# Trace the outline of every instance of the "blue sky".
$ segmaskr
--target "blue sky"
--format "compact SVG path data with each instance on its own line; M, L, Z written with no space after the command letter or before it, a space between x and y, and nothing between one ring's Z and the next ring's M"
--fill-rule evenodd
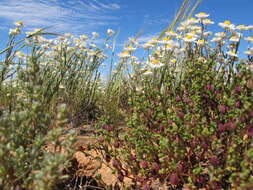
M89 34L95 30L103 36L108 28L115 30L120 30L119 43L123 43L127 38L133 36L142 30L142 39L144 40L158 33L169 24L183 0L0 0L0 48L5 41L6 43L9 28L13 27L13 22L20 20L24 21L26 31L35 28L50 26L51 30L62 33L70 32L76 34ZM204 0L198 10L209 13L211 18L217 23L228 19L237 24L253 24L253 0Z

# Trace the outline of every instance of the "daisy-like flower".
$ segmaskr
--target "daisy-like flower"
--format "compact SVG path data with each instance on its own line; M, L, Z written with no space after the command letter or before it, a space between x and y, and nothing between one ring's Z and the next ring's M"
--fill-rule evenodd
M234 42L239 42L240 40L240 35L236 35L232 36L229 40L229 41Z
M205 40L201 39L202 40L198 40L196 43L200 46L204 46L205 44Z
M79 36L81 40L87 40L88 38L88 36L84 34Z
M124 48L124 50L131 52L135 51L137 49L130 45L129 46Z
M178 61L176 59L172 59L171 58L170 63L174 64Z
M227 54L228 55L232 57L238 57L238 54L234 51L228 51Z
M74 37L73 34L69 33L65 33L64 36L67 38L73 38Z
M248 50L244 52L244 54L249 55L253 55L253 52L249 50Z
M165 43L165 49L163 50L174 50L178 48L179 48L180 44L179 46L179 43L172 40L171 40Z
M173 31L167 31L165 34L169 37L177 37L177 33Z
M196 41L196 39L195 35L191 34L192 33L187 33L185 37L183 39L185 42L190 43Z
M152 38L150 42L151 43L155 44L158 43L158 39L156 38Z
M14 23L16 24L15 25L18 27L22 27L24 25L22 21L18 21Z
M186 19L186 23L190 25L199 23L199 20L195 18L191 18L187 20Z
M153 68L159 68L165 65L162 63L157 59L153 58L152 60L151 58L150 67Z
M253 36L249 36L245 38L245 40L251 43L253 43Z
M216 35L215 36L222 38L226 37L226 33L224 32L218 32L214 34Z
M144 44L141 46L145 49L149 49L154 47L154 45L152 43L148 42Z
M182 21L179 27L177 27L177 30L181 32L186 30L190 28L192 24L192 23L189 22L189 20L187 20L183 22Z
M203 33L204 37L208 37L208 36L212 35L212 32L208 31Z
M131 59L135 61L138 59L136 56L131 56Z
M209 19L205 19L201 22L205 25L208 25L213 24L215 23L211 20Z
M197 25L193 25L189 28L191 28L191 30L195 31L200 30L200 32L202 28L200 28L202 27Z
M235 29L235 25L233 24L228 20L227 20L222 23L217 24L223 28L223 29L230 30L234 30Z
M21 32L20 28L16 28L14 29L10 29L9 32L10 35L17 35L21 33Z
M203 12L199 12L201 13L195 14L196 17L200 19L204 19L210 16L209 15L209 14Z
M211 41L212 42L217 42L217 43L222 41L223 39L220 37L213 37Z
M149 70L148 70L144 72L143 75L151 75L153 72Z
M107 35L110 37L115 33L112 29L108 29L107 31Z
M92 32L92 35L94 39L100 36L99 35L97 32L96 32Z
M248 27L245 25L239 25L235 27L237 28L235 29L242 31L248 30Z
M91 57L96 55L96 52L91 50L87 52L88 56L90 56Z
M19 58L24 58L25 56L25 54L23 52L19 51L18 51L14 54Z
M129 37L128 39L130 43L131 43L137 46L138 44L139 46L139 44L136 39L136 38Z
M247 30L253 30L253 25L249 25L248 27L247 25Z
M121 58L127 58L131 56L129 52L130 51L125 51L120 53L117 55Z

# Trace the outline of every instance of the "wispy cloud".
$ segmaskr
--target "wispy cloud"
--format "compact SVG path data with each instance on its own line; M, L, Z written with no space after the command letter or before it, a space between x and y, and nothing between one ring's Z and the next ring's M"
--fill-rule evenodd
M159 33L155 33L155 34L144 35L144 36L139 37L137 41L140 43L145 43L152 39L153 38L157 38L159 35Z
M169 24L171 20L172 19L170 15L166 13L167 14L152 16L148 14L147 13L144 17L144 23L149 25L153 25L155 24L159 25L164 24Z
M53 30L59 32L66 32L85 33L94 30L98 29L98 27L116 24L118 23L118 17L112 15L122 7L116 3L106 3L101 0L35 0L1 0L0 5L1 9L0 14L0 19L2 23L1 26L11 26L12 23L18 20L22 20L25 24L28 29L36 28L41 27L52 27Z

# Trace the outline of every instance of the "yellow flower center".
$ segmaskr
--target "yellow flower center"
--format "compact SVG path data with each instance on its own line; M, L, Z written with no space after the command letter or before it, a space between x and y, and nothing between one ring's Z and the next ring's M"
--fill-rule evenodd
M168 44L164 47L169 48L171 48L171 46L172 45Z
M198 43L204 43L204 42L203 38L202 40L198 40Z
M224 21L224 24L230 25L232 23L228 20Z
M126 56L129 55L129 52L125 51L127 52L124 52L120 53L124 56L125 54Z
M176 59L172 59L171 62L172 63L176 63L177 60Z
M159 62L159 60L155 59L151 62L154 64L158 64Z
M205 12L201 12L200 11L199 15L203 16L207 14Z
M169 37L165 37L164 39L163 37L163 41L169 41L171 39Z
M187 35L186 38L190 40L191 39L194 37L191 35Z

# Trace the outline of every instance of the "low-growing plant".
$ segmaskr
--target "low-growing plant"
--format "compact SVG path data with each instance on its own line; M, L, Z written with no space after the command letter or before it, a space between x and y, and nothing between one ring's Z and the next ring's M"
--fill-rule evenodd
M114 168L120 182L124 182L124 178L131 178L135 188L151 189L152 183L157 179L162 183L172 188L197 189L203 188L210 189L253 189L252 166L253 129L252 110L253 85L252 70L252 50L247 50L248 59L239 60L237 53L240 42L243 35L242 28L252 30L251 26L241 26L236 27L229 21L218 24L226 30L219 33L210 41L208 40L210 32L206 31L206 26L214 22L205 18L210 15L203 13L198 13L195 18L191 18L185 21L177 28L179 35L173 31L167 31L165 36L162 40L154 39L143 46L148 49L153 48L153 52L149 56L146 63L139 61L132 57L135 49L129 45L121 55L122 61L130 63L134 71L133 75L128 78L131 91L129 98L129 104L127 124L123 130L113 124L109 118L105 118L101 125L101 133L98 139L101 145L97 148L101 153L106 161L111 163ZM211 45L211 41L218 41L217 46ZM227 42L229 46L227 51L225 46Z
M63 173L63 169L67 168L73 152L73 145L75 138L75 132L68 129L71 124L71 118L75 117L75 113L83 111L89 113L90 109L94 109L95 99L99 77L98 68L104 58L103 53L93 43L93 46L86 46L86 36L84 35L75 40L71 34L60 35L55 39L47 39L43 37L46 35L54 35L45 32L41 29L27 33L25 38L17 42L14 41L21 32L22 22L19 22L16 29L11 29L8 47L0 53L5 56L0 66L0 73L1 77L0 86L0 133L1 137L0 150L0 188L5 189L54 189L57 183L67 177ZM82 124L83 120L73 124L76 126ZM26 55L22 52L26 48L29 53ZM76 112L72 113L70 105Z

